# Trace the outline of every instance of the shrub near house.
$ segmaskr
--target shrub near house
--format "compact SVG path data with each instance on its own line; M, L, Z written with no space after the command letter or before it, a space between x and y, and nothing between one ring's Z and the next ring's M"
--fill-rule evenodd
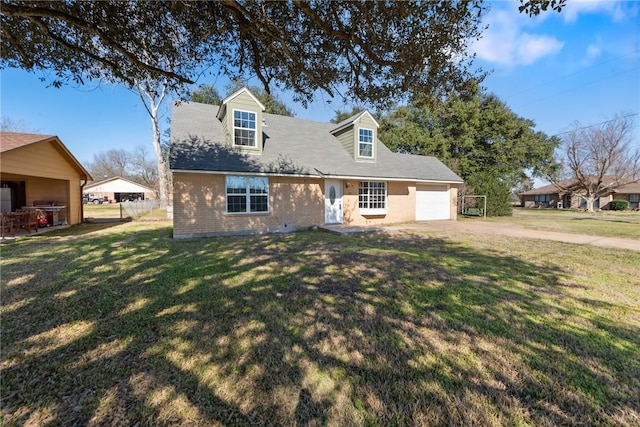
M609 203L609 209L612 210L617 211L624 210L628 209L630 203L625 200L614 200Z

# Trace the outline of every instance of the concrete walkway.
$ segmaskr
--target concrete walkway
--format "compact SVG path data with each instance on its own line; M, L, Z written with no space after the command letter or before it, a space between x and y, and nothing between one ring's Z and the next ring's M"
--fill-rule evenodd
M589 235L536 230L523 228L512 224L479 221L434 221L388 226L383 229L387 231L418 230L425 230L454 231L477 234L495 234L513 237L527 238L556 241L581 245L588 244L597 246L608 247L640 251L640 240L608 237Z

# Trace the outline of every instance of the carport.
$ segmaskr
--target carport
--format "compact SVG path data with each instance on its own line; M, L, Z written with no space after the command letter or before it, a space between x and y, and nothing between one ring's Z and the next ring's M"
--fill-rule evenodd
M65 208L60 210L59 220L71 224L76 224L82 221L82 186L92 177L71 153L57 136L36 134L5 132L0 132L2 162L0 163L1 211L11 212L43 202Z

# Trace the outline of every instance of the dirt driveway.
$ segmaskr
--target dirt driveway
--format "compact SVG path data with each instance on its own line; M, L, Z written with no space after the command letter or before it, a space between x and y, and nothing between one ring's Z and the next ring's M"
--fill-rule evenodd
M426 221L424 222L389 226L383 228L389 231L412 230L436 230L448 232L456 231L460 232L476 234L502 235L514 237L548 240L577 244L589 244L597 246L610 247L640 251L640 240L567 233L537 230L523 228L513 224L476 221Z

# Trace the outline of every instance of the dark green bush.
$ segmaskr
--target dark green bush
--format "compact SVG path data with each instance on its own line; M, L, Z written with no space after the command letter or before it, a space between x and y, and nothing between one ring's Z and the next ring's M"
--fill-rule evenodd
M487 195L487 216L512 216L512 208L510 200L510 189L507 183L494 176L489 172L481 172L470 176L467 180L467 184L472 187L475 195Z
M614 200L609 203L609 209L612 210L618 211L620 210L624 210L628 209L629 205L629 202L625 200Z

